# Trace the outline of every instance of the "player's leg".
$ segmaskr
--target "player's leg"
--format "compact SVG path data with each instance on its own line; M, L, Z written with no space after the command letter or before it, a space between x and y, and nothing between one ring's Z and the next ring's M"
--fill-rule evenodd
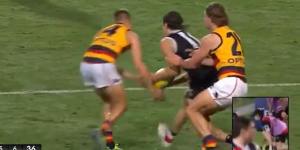
M112 132L112 125L110 120L111 116L111 98L109 93L105 90L107 87L103 88L99 88L95 89L96 94L102 99L103 103L102 109L103 115L103 120L100 126L100 130L103 137L104 137L105 141L107 147L113 147L114 144ZM98 144L99 137L98 139L97 135L95 139Z
M182 127L187 121L188 118L186 113L186 109L187 107L192 101L200 92L204 90L204 88L202 87L193 88L189 87L191 88L186 92L185 96L185 100L183 104L183 105L179 111L178 111L173 123L172 129L172 133L175 135L180 132L180 131ZM205 113L209 116L211 112L207 112Z
M103 102L102 110L103 114L102 112L103 118L104 120L108 120L110 119L111 111L110 100L110 96L101 88L97 88L99 89L95 89L95 93L101 98Z
M165 147L169 147L172 143L174 139L174 138L180 131L182 127L186 122L187 120L187 116L185 110L185 109L187 105L187 101L185 101L182 107L178 110L173 122L173 123L170 129L166 124L162 123L159 124L158 130L158 134L161 140L163 146Z
M94 69L93 70L93 75L94 85L96 89L96 93L100 96L104 103L103 109L104 117L103 115L104 120L101 125L101 131L105 139L107 147L110 149L115 149L116 145L113 138L113 126L119 117L123 114L126 109L126 102L124 89L123 89L121 76L118 74L116 66L114 64L110 64L106 63L108 64L101 64L101 66L97 67L96 65Z
M218 105L213 99L210 94L209 90L205 90L198 94L195 98L189 105L186 110L186 112L192 123L195 128L196 128L197 132L203 136L203 146L201 147L208 148L213 148L217 146L217 142L215 138L214 138L210 129L210 124L206 114L203 112L215 112L219 110L220 109Z
M216 112L224 110L224 108L219 107L215 109L207 109L205 108L201 110L202 113L208 122L209 128L212 134L215 138L219 140L227 143L232 144L232 138L231 134L229 134L225 132L221 129L214 126L211 121L210 118L210 116L216 113Z
M186 101L185 101L182 107L178 110L173 122L171 129L172 135L175 136L179 133L183 126L187 121L187 117L186 110L187 105L188 105Z
M267 130L263 130L262 133L263 136L266 141L271 148L272 146L273 141L272 143L272 137L270 132Z
M115 147L115 143L113 137L113 128L112 130L113 125L121 115L125 112L127 103L126 105L125 93L121 84L116 84L118 85L113 85L105 88L97 89L96 91L98 95L102 98L104 102L103 109L104 120L102 124L101 125L101 131L104 137L106 142L106 146L112 149Z
M122 84L117 84L119 85L114 85L107 88L106 91L106 92L110 93L110 122L113 123L126 111L127 106L127 102L125 96L125 92L123 87Z
M232 135L225 132L221 129L214 126L210 120L209 122L209 126L213 136L217 139L221 141L225 142L229 144L232 144Z
M202 113L208 122L209 126L209 128L213 136L217 138L217 139L225 142L231 144L232 142L232 136L229 134L225 132L221 129L214 126L211 121L209 117L211 115L212 115L218 111L220 111L223 109L219 107L215 109L206 110L206 109L201 110L202 112ZM172 133L178 133L181 129L182 127L185 123L187 119L186 111L186 107L189 105L187 103L184 108L179 111L185 111L183 112L178 112L177 120L175 120L174 125L172 129Z
M199 134L203 135L203 147L216 147L217 145L215 137L213 136L209 126L209 121L204 112L207 111L212 114L225 108L232 103L232 97L237 96L244 96L247 92L247 84L239 78L235 77L229 77L221 79L212 86L199 94L197 96L187 108L187 113L189 117Z

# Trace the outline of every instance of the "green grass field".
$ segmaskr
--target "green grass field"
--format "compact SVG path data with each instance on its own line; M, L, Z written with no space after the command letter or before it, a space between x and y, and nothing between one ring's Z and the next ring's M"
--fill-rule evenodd
M186 22L189 26L188 30L199 37L207 33L202 24L202 13L209 1L155 0L136 0L124 1L100 0L0 0L0 7L0 91L45 90L62 90L83 89L79 73L79 64L84 50L88 45L96 30L110 23L113 11L119 8L126 8L131 11L133 18L134 30L139 33L143 46L143 53L144 59L150 70L154 71L165 65L159 51L159 41L162 36L161 25L162 16L169 10L177 10L181 12ZM100 109L101 103L94 93L86 93L46 94L12 95L0 95L0 143L41 143L44 150L90 150L93 146L88 133L100 123ZM232 26L241 36L246 55L248 80L250 84L273 83L300 83L299 61L300 55L299 49L300 21L298 14L300 5L300 0L254 0L248 1L232 0L228 1L223 0L222 3L227 7L230 17ZM128 111L118 123L115 128L116 139L121 143L125 150L164 150L160 147L156 134L157 123L161 121L170 122L176 111L180 107L184 90L168 90L166 102L153 102L148 94L143 91L127 91L129 106ZM290 150L300 150L300 129L299 125L300 96L299 86L250 87L248 96L290 96ZM199 149L200 142L191 126L187 124L170 149L175 150L194 150ZM213 121L223 129L229 131L231 127L230 111L226 110L213 117ZM120 65L129 70L133 70L128 53L120 58ZM133 87L138 86L131 82L126 82L126 87ZM228 146L224 146L222 150L229 150Z

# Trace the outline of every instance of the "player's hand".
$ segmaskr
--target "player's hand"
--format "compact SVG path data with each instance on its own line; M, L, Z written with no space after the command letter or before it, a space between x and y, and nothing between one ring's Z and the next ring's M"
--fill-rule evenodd
M155 86L152 82L151 86L148 87L148 89L154 101L162 101L166 98L165 97L164 93L163 88L159 88L155 87Z
M201 63L202 65L209 66L213 66L215 63L213 59L211 58L204 58Z
M142 84L150 93L152 98L156 101L160 101L164 99L164 94L162 90L163 89L156 88L153 83L153 76L150 74L149 73L146 79L144 76L142 83L144 84Z
M156 101L163 101L164 99L165 98L163 89L159 89L159 88L152 87L150 90L151 95L155 102Z

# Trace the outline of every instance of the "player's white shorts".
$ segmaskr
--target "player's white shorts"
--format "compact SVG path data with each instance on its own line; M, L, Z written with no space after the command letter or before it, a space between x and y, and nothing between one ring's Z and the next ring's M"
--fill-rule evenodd
M122 80L119 74L118 74L116 66L114 64L108 63L95 64L82 62L80 66L80 70L83 80L85 86L92 86L96 88L101 88L114 85L121 84L122 82Z
M239 78L237 77L227 77L218 81L208 88L208 90L215 101L220 107L227 107L232 104L232 97L238 97L245 96L247 93L248 88L247 83L246 83Z

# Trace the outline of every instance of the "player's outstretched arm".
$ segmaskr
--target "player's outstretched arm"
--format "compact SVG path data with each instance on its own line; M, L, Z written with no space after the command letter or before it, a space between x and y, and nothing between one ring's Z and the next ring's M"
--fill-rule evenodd
M117 70L120 75L125 79L133 80L140 83L141 79L141 76L136 74L134 74L120 67L117 67Z
M156 98L156 90L153 86L152 84L151 75L149 71L147 69L146 65L143 63L142 58L141 48L139 38L137 34L132 31L129 31L127 34L127 38L131 46L131 53L132 55L133 63L135 67L141 76L142 80L142 85L144 85L151 93L154 98Z
M133 63L135 67L141 76L145 79L149 79L150 75L150 74L147 69L145 65L142 60L142 56L140 43L138 35L132 31L130 31L127 33L127 37L129 42L131 46L131 51Z

